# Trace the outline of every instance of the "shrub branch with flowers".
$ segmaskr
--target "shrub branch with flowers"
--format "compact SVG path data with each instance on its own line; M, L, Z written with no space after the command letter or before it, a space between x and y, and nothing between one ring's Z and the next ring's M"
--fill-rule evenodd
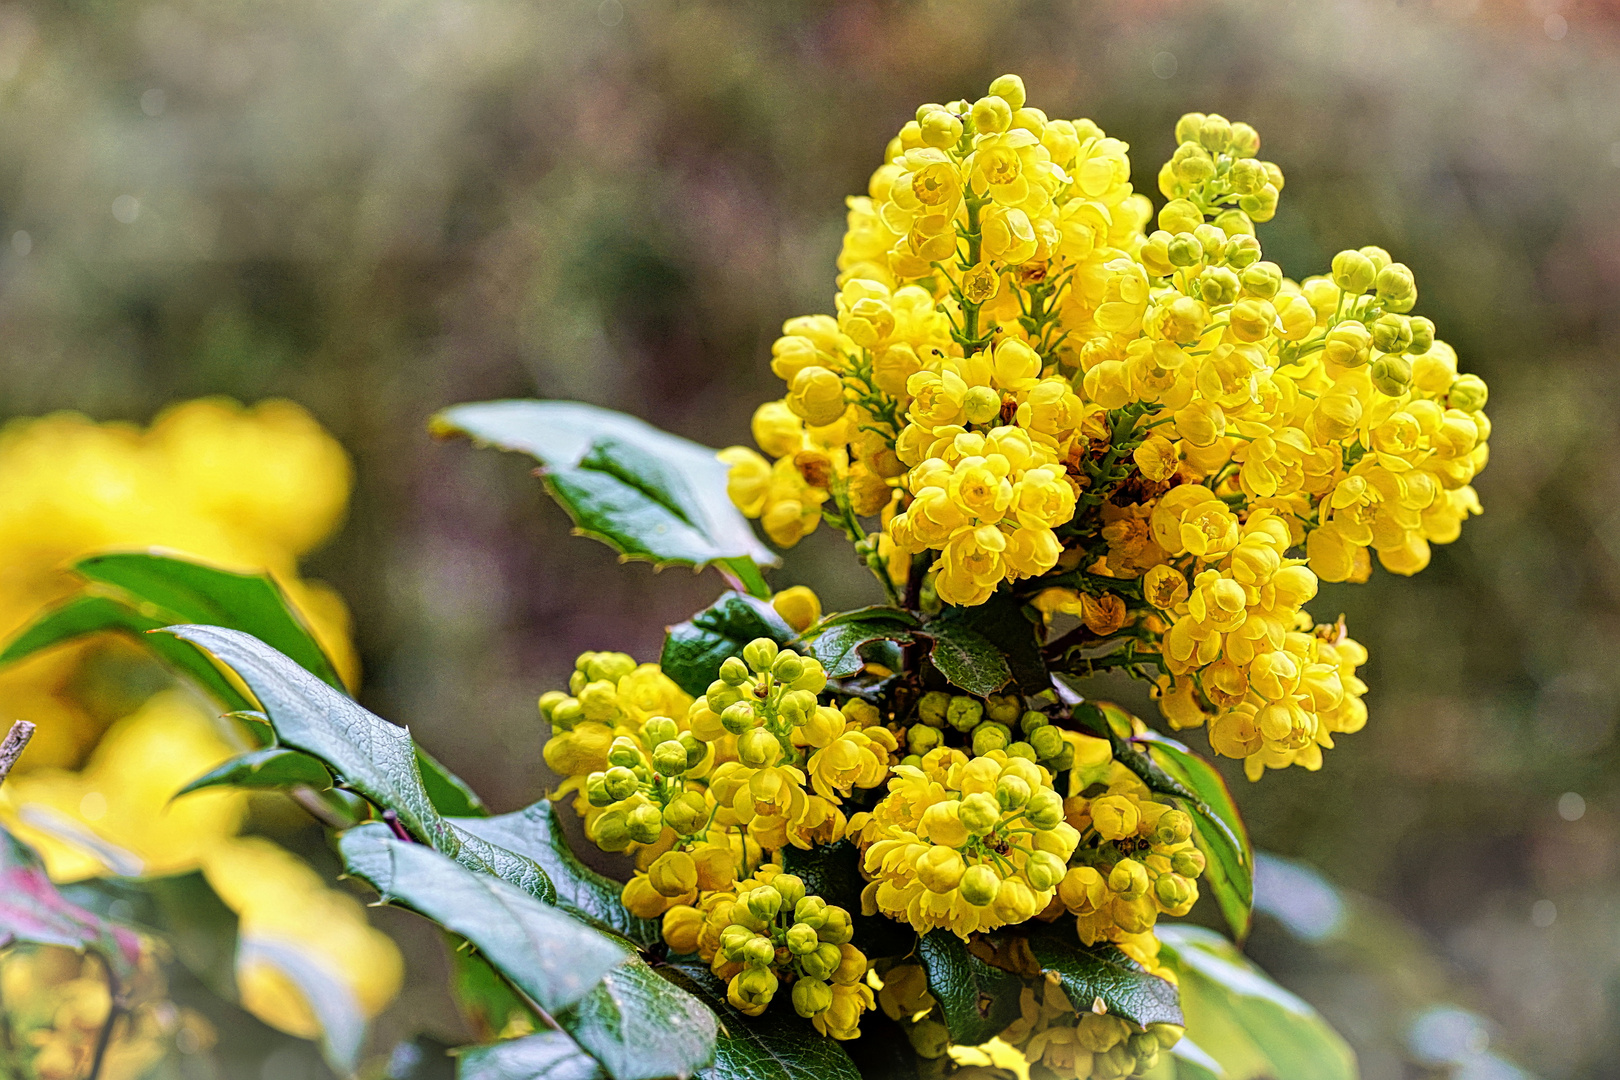
M1418 314L1413 274L1378 247L1339 253L1327 273L1295 282L1265 258L1254 227L1275 215L1284 178L1248 125L1195 112L1176 124L1177 151L1158 173L1163 206L1131 188L1128 147L1085 120L1050 120L1009 74L978 100L924 105L890 144L865 196L851 198L834 313L790 319L771 353L786 394L753 415L754 449L709 450L618 414L578 404L510 401L457 406L435 418L435 431L530 454L578 529L634 559L718 569L732 589L670 633L656 664L615 652L584 652L567 686L541 695L545 759L591 844L634 865L623 884L584 867L564 841L552 801L491 818L397 729L239 627L172 626L170 653L209 657L235 672L269 721L280 753L314 758L358 809L338 841L349 872L452 932L464 1005L504 1038L461 1055L461 1076L715 1076L1208 1077L1273 1075L1280 1045L1324 1079L1356 1074L1346 1045L1305 1006L1275 1012L1286 996L1212 931L1173 924L1207 895L1239 945L1248 929L1254 857L1230 794L1213 765L1136 716L1085 696L1087 677L1114 669L1149 682L1170 729L1205 728L1210 748L1258 780L1267 769L1322 767L1324 751L1366 723L1363 647L1305 610L1322 581L1366 581L1373 565L1412 575L1481 508L1469 483L1487 460L1486 390ZM804 586L772 592L763 570L777 561L744 520L786 549L825 523L846 534L887 603L833 614ZM1265 1016L1260 1044L1232 1035Z

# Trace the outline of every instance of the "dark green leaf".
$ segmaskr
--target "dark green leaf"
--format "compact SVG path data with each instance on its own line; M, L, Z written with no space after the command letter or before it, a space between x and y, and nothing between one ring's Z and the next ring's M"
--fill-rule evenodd
M295 750L273 747L240 755L230 759L186 785L175 794L176 798L197 790L218 786L232 786L252 788L279 788L303 785L319 790L331 787L331 776L320 760Z
M950 683L967 692L982 697L998 691L1011 680L1012 674L1005 657L988 639L961 621L934 620L919 633L934 640L931 657L936 668Z
M1156 928L1162 944L1161 958L1179 974L1188 1039L1234 1077L1308 1077L1312 1080L1356 1080L1356 1058L1347 1044L1310 1005L1274 983L1229 942L1210 930L1184 924L1169 924Z
M721 663L730 656L739 655L746 644L757 638L768 638L785 645L795 637L794 632L768 602L728 590L714 604L687 620L668 629L660 660L661 670L690 695L703 695L718 675Z
M805 883L807 893L822 897L827 903L843 907L851 914L856 938L864 952L871 958L909 955L916 946L917 936L911 928L881 915L862 915L861 893L866 884L859 867L860 853L854 842L846 839L830 845L819 845L806 850L788 846L778 856L785 870L800 877Z
M711 1061L716 1048L717 1026L715 1015L701 1001L659 976L644 961L633 957L611 971L587 997L555 1019L587 1053L595 1057L614 1080L652 1080L669 1076L688 1077Z
M722 571L735 579L735 583L742 586L742 591L757 598L770 599L772 591L759 567L752 558L742 556L734 558L717 560L716 564Z
M327 764L348 786L382 808L393 811L408 833L476 871L491 873L550 903L554 895L549 879L534 861L488 843L445 822L428 796L419 769L416 750L407 729L388 723L315 677L282 654L241 631L205 626L176 626L166 632L203 648L235 672L252 691L283 744L310 754Z
M962 626L988 641L1005 661L1012 679L1022 693L1032 696L1051 689L1051 678L1041 652L1039 622L1022 603L1009 595L997 592L985 604L972 607L948 607L930 623L930 629L941 626Z
M160 610L151 613L169 623L191 623L227 626L250 634L283 653L335 689L345 689L335 668L274 580L267 574L239 574L196 561L155 552L126 552L94 555L76 562L74 569L86 579L121 590L140 604L149 604Z
M1028 938L1033 953L1043 971L1056 973L1067 997L1078 1010L1093 1008L1099 999L1107 1011L1141 1026L1159 1022L1177 1024L1183 1022L1175 987L1165 980L1152 975L1110 943L1085 947L1077 940L1071 919L1032 930Z
M437 436L465 434L481 444L527 453L541 462L547 487L573 520L579 532L604 541L628 558L701 566L721 560L747 558L759 565L775 565L777 560L755 535L726 493L727 466L719 461L714 450L659 430L631 416L579 403L511 400L457 405L438 414L430 425Z
M352 828L340 837L339 846L346 870L373 885L386 902L398 902L464 937L523 992L549 1012L580 1002L625 956L624 947L500 878L472 871L421 844L398 840L385 825L375 823Z
M555 889L557 906L593 924L623 936L643 948L650 948L662 941L660 923L632 915L619 900L623 885L585 866L570 850L553 804L544 799L520 811L481 819L456 819L453 823L471 834L534 860L547 873Z
M1136 738L1149 744L1149 752L1155 762L1198 797L1184 802L1194 821L1194 841L1207 858L1203 880L1215 898L1237 941L1241 942L1248 933L1253 903L1253 854L1246 831L1226 785L1216 769L1180 743L1150 730Z
M821 619L811 631L816 632L847 623L888 623L899 629L915 629L921 625L916 616L900 608L883 605L874 605L831 614Z
M859 673L864 665L859 652L862 647L874 641L910 642L912 636L905 622L885 614L880 613L863 619L844 618L824 624L807 637L805 650L819 661L830 677L843 678Z
M133 974L144 953L144 944L138 934L68 901L51 882L37 854L0 828L0 943L21 942L96 951L123 982Z
M148 631L168 625L167 621L140 613L121 600L101 595L81 595L48 610L29 626L0 653L0 665L11 663L50 646L96 632L118 632L129 635L178 671L193 678L204 690L231 710L246 710L251 704L202 653L188 643L169 638L147 635Z
M605 1075L595 1061L580 1050L573 1040L560 1032L549 1031L489 1045L463 1049L458 1055L457 1080L600 1080Z
M953 1041L961 1045L977 1045L997 1036L1020 1015L1020 996L1025 983L1019 976L990 964L970 952L966 942L945 929L937 929L921 937L917 953L927 973L930 992L938 1000Z
M860 1080L860 1076L841 1043L816 1031L812 1025L794 1012L784 994L759 1017L748 1017L728 1004L725 987L704 964L662 965L657 973L702 1000L720 1017L721 1031L716 1042L713 1063L697 1074L703 1080Z

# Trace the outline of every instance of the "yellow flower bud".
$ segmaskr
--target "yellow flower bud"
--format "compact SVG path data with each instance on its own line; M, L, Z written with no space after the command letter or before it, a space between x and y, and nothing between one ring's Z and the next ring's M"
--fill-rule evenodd
M960 854L949 846L931 846L918 859L916 866L917 879L928 889L937 893L947 893L957 888L966 872L966 867ZM963 843L966 839L966 830L962 829Z
M1126 858L1119 861L1109 873L1108 886L1111 891L1127 899L1133 899L1145 895L1149 887L1149 878L1145 867L1135 859Z
M697 908L682 904L672 907L663 914L662 936L674 954L691 954L698 952L698 941L705 922L705 916Z
M827 425L843 416L846 406L842 379L834 372L820 366L809 366L798 372L792 381L786 403L791 412L813 425Z
M999 891L1002 879L996 871L987 865L980 864L967 869L960 879L960 894L967 903L980 907L990 904L994 901Z
M1013 110L1023 109L1026 101L1026 91L1022 78L1015 74L1004 74L993 81L989 87L988 94L1003 98Z
M981 98L972 105L970 116L977 132L981 134L999 133L1005 131L1011 125L1013 106L1004 98L993 94Z
M1167 203L1161 210L1158 216L1159 227L1171 234L1182 233L1189 233L1205 223L1204 215L1193 203L1185 199L1174 199Z

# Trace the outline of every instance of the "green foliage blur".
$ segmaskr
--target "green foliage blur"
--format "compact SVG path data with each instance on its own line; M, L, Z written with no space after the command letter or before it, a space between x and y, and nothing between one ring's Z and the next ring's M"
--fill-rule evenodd
M765 361L782 319L830 309L844 195L861 192L885 142L920 102L973 94L1010 69L1052 115L1089 116L1130 145L1138 190L1150 190L1182 111L1217 111L1255 125L1289 181L1262 243L1291 276L1321 271L1339 248L1378 243L1416 271L1421 312L1491 386L1492 463L1476 484L1487 511L1417 579L1325 587L1312 612L1326 619L1342 610L1371 653L1368 728L1342 740L1319 775L1291 769L1250 786L1232 772L1257 847L1310 864L1396 922L1427 967L1341 968L1263 918L1251 952L1346 1032L1369 1079L1459 1075L1488 1043L1544 1078L1611 1076L1620 1055L1620 514L1620 24L1607 4L1504 0L1300 3L819 0L451 0L114 3L106 0L0 2L0 418L67 409L145 423L166 401L208 394L291 397L309 407L355 455L359 485L347 528L311 565L354 606L368 707L399 721L503 811L533 800L544 783L535 695L562 684L579 651L604 647L653 659L665 627L713 599L719 579L619 565L606 548L569 539L567 523L516 458L431 441L424 420L447 403L510 396L571 398L622 409L715 447L745 440L752 405L781 392ZM831 609L874 601L875 586L826 528L788 556L775 584L813 584ZM1377 980L1418 981L1487 1018L1448 1059L1384 999ZM442 999L412 991L395 1006L401 1032L431 1020ZM1137 688L1121 698L1152 714Z

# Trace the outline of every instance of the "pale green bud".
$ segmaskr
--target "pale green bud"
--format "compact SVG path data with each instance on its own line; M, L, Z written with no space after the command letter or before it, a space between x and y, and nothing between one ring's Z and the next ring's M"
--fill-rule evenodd
M1022 78L1015 74L1005 74L995 79L990 85L988 91L990 95L1000 97L1014 110L1023 108L1026 102L1026 90Z
M1038 760L1033 747L1026 741L1015 741L1007 746L1004 751L1009 758L1014 757L1022 758L1034 762Z
M1191 817L1183 811L1171 809L1161 815L1155 825L1153 836L1155 842L1164 845L1180 844L1190 838L1193 830L1193 822Z
M992 721L985 721L978 725L972 732L972 746L975 756L983 756L995 750L1004 749L1010 741L1010 733L1006 726Z
M966 902L975 906L985 906L994 900L1001 886L1001 877L989 866L980 864L971 867L964 873L959 886L961 896Z
M736 687L744 684L752 677L747 664L740 657L732 656L723 661L720 667L719 674L720 680L730 686Z
M752 768L763 768L776 764L781 755L782 747L776 736L762 728L751 728L739 736L737 746L738 757L741 763Z
M1149 878L1145 867L1138 861L1127 858L1118 862L1110 872L1107 882L1110 890L1128 899L1134 899L1145 894L1149 886Z
M766 638L759 638L752 641L744 647L743 658L755 672L764 673L769 671L779 651L776 642Z
M771 667L772 676L785 684L791 684L804 673L804 661L798 654L790 650L784 650L778 654Z
M817 934L823 942L835 946L847 943L852 939L854 931L852 920L848 911L841 907L830 905L826 908L824 921Z
M1198 280L1201 300L1212 307L1222 306L1234 302L1242 285L1237 275L1228 267L1212 266L1206 268L1199 276Z
M611 801L619 801L634 795L640 788L640 784L635 774L631 769L621 766L615 766L603 773L604 785Z
M784 907L793 908L806 896L806 885L799 876L787 872L776 876L772 879L771 887L777 891Z
M827 979L837 969L842 960L842 953L837 945L824 942L815 950L799 957L799 966L806 976L817 979Z
M999 825L1001 818L1001 809L995 797L987 793L979 792L965 797L961 802L959 813L961 823L974 835L982 836L991 832Z
M1053 853L1045 851L1036 851L1029 856L1024 870L1026 878L1031 887L1038 892L1054 888L1067 872L1067 867L1063 860Z
M642 727L642 733L645 745L652 747L678 738L679 730L674 720L667 717L656 716L647 720Z
M907 734L907 745L911 753L921 756L943 743L943 736L938 729L917 723L909 728Z
M652 758L654 770L666 777L678 776L687 769L687 750L679 741L672 739L660 743L655 747Z
M734 923L725 927L721 932L719 942L720 951L727 960L742 963L745 948L749 942L755 939L755 933L746 926Z
M658 807L649 803L645 803L631 810L628 816L628 829L631 840L637 843L648 844L656 842L662 833L663 825L662 813Z
M807 895L797 902L794 909L794 918L796 923L806 925L818 931L826 922L829 907L820 896Z
M959 118L939 107L935 107L917 118L923 141L926 145L941 149L948 149L956 145L960 139L963 131L963 124Z
M748 891L741 899L749 911L758 918L767 921L773 920L781 909L783 899L780 893L770 885L764 885Z
M786 944L789 951L796 956L801 956L816 950L821 944L815 928L803 923L796 923L786 931Z
M1029 734L1029 742L1035 753L1038 761L1044 762L1059 756L1067 745L1058 728L1049 725L1037 728Z
M1483 379L1473 374L1464 374L1457 377L1452 383L1447 395L1447 406L1467 412L1476 412L1483 409L1488 399L1488 388Z
M982 720L983 706L979 700L965 696L954 696L949 699L949 704L946 711L946 721L958 731L966 732L974 728Z
M1187 878L1195 878L1202 874L1206 864L1206 859L1202 852L1195 848L1190 847L1175 852L1171 857L1171 865L1174 872Z
M1370 370L1370 376L1375 388L1387 395L1393 397L1406 393L1410 386L1412 377L1411 365L1405 358L1397 355L1387 355L1374 362Z
M1408 351L1415 355L1420 355L1429 351L1434 344L1436 328L1432 320L1421 316L1411 317L1409 321L1412 336L1412 340Z
M604 773L598 772L590 775L586 782L586 793L588 802L595 807L601 807L609 805L617 801L607 787Z
M1375 348L1384 353L1400 353L1405 351L1412 343L1412 334L1409 322L1404 316L1387 312L1376 320L1372 328L1372 340Z
M1235 210L1219 215L1215 223L1231 236L1222 256L1228 265L1241 270L1260 260L1262 252L1259 242L1253 234L1234 227L1238 223L1228 221L1229 216L1234 215L1242 217L1245 224L1248 218Z
M977 133L997 133L1007 130L1011 123L1012 111L1011 103L996 94L980 98L972 107L969 115Z
M1007 811L1020 809L1027 803L1031 795L1030 785L1023 778L1015 775L1003 775L998 782L996 792L997 803L1003 811Z
M1002 408L1002 397L998 391L989 386L976 386L968 389L963 399L963 407L965 418L971 423L983 425L988 424L1000 417Z
M793 984L791 999L795 1010L801 1017L810 1018L830 1007L833 1000L832 990L826 982L820 979L800 978Z
M768 967L775 963L776 950L769 938L762 936L754 936L748 940L743 949L743 962L754 967Z
M1044 787L1032 793L1025 807L1025 816L1033 827L1043 830L1055 828L1064 818L1062 799L1055 791Z
M1167 260L1176 267L1187 267L1200 263L1204 256L1203 247L1196 238L1189 233L1181 233L1173 237L1167 247Z
M610 746L608 760L610 764L627 768L632 768L643 763L643 752L640 746L633 740L624 736L619 736L614 739Z
M918 715L924 724L937 728L943 728L946 722L947 712L951 699L947 693L940 691L930 691L923 695L917 706Z
M1324 347L1324 359L1341 367L1350 368L1362 366L1369 359L1372 340L1371 332L1360 322L1349 320L1338 323L1326 336Z
M741 735L755 728L757 717L752 705L744 701L738 701L728 706L720 713L722 725L730 734Z
M1269 300L1277 294L1281 286L1283 276L1280 267L1272 262L1262 261L1245 268L1239 276L1243 291L1247 295Z

